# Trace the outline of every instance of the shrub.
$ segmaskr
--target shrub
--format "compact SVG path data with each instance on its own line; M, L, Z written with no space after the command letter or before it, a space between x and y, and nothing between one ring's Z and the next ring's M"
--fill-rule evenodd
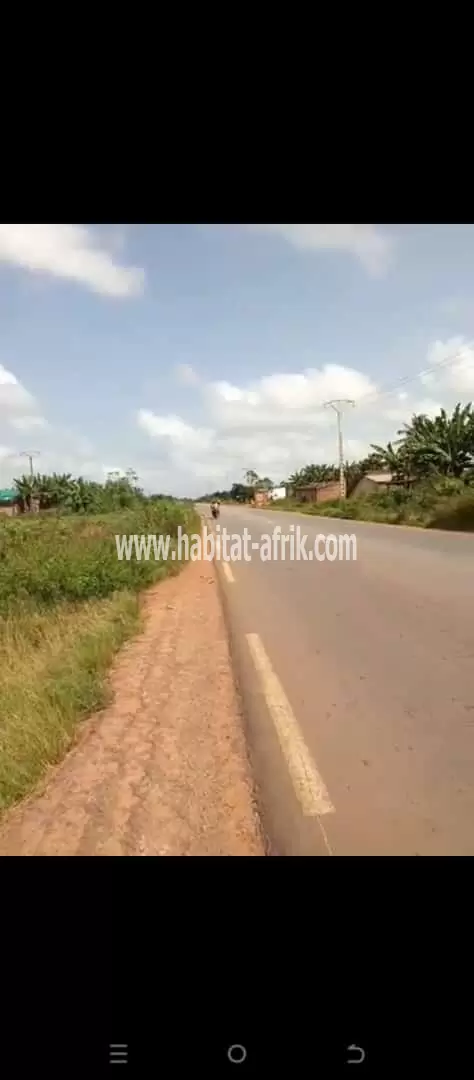
M360 497L321 503L301 504L289 500L279 509L289 509L317 516L347 520L357 520L391 524L406 524L419 527L474 531L474 488L459 480L450 478L441 478L415 486L413 489L397 488L387 492L368 494Z
M158 503L141 505L137 508L95 517L84 516L29 518L2 523L0 530L0 616L12 610L50 607L62 602L82 602L95 598L104 598L121 589L137 591L159 579L163 574L178 569L176 560L171 560L171 548L167 562L128 560L118 560L115 541L115 534L167 534L176 539L179 524L185 530L197 526L194 511L176 504Z
M463 531L474 531L474 493L470 492L463 495L455 496L446 503L439 502L431 514L428 527L433 528L458 530Z
M118 561L114 534L168 533L175 538L179 524L186 532L199 531L199 521L192 507L159 500L105 515L57 517L50 514L0 522L0 811L26 794L49 766L59 760L72 742L78 721L107 700L107 670L116 650L140 625L138 590L179 569L179 561Z

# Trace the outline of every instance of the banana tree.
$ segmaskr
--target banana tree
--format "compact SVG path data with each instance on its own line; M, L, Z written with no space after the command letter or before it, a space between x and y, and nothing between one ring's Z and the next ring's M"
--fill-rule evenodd
M411 457L416 471L420 476L437 474L460 479L474 464L474 414L471 402L463 406L458 402L450 417L444 408L433 419L422 414L413 416L409 424L405 424L398 433L401 437L399 443Z
M37 498L39 491L38 480L37 476L24 474L23 476L14 479L14 484L18 492L24 511L31 511L33 499Z
M385 447L374 444L370 444L377 457L378 462L392 474L393 478L401 482L407 483L412 475L413 462L408 447L402 445L397 448L390 441Z

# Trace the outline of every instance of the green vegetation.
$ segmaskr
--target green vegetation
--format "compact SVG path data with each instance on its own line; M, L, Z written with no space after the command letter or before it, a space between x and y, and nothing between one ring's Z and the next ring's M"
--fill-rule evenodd
M338 468L327 464L308 464L279 485L287 487L289 497L268 506L276 510L291 509L322 516L436 528L474 531L474 410L471 402L465 405L457 404L450 416L443 410L434 418L416 414L397 432L398 438L384 447L372 444L370 454L361 461L346 462L345 469L347 499L319 503L303 502L299 489L308 484L324 484L338 479ZM262 482L252 469L245 475L246 485L234 484L229 492L214 493L216 497L250 503L257 488L272 486L267 477ZM390 474L389 489L362 496L353 495L357 484L368 473L385 472Z
M0 522L0 617L12 611L44 609L62 602L78 603L108 596L120 589L140 590L170 571L172 563L118 559L114 534L139 534L164 533L176 536L179 523L185 528L196 522L194 512L177 504L144 502L133 509L127 509L107 515L59 517L29 515Z
M110 472L104 484L65 474L41 475L43 474L24 475L14 481L23 509L30 510L35 500L39 504L39 511L56 511L62 514L69 513L83 513L88 514L105 513L134 506L145 498L138 484L138 478L134 470L129 469L125 475L115 472ZM159 501L176 502L171 495L152 495L147 501Z
M78 722L107 702L107 672L116 651L140 626L139 599L130 592L121 592L106 600L91 602L76 609L63 605L48 612L4 620L0 625L0 811L27 794L50 765L59 761L73 741Z
M179 524L188 532L199 531L199 523L192 506L159 498L147 499L129 481L110 481L93 487L98 513L85 513L85 505L55 505L60 513L30 514L15 518L0 518L0 811L26 794L51 764L59 760L72 742L78 722L107 699L107 670L117 649L140 625L139 591L180 568L177 559L164 562L117 559L115 534L164 533L176 538Z
M413 526L468 531L474 531L474 489L467 489L461 482L439 481L416 485L411 489L396 487L388 491L350 498L319 503L300 503L296 497L270 505L270 509L299 511L310 515L393 524L403 524Z
M315 483L323 484L332 482L339 478L339 469L335 466L324 464L310 464L290 476L287 484L294 492L296 497L298 488L304 485ZM369 472L376 472L388 467L382 454L374 452L363 459L345 463L345 475L347 496L351 495L359 481Z

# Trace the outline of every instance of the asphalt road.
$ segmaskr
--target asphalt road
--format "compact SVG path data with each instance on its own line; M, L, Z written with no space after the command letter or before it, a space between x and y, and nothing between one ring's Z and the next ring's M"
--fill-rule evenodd
M316 534L356 534L357 560L351 561L284 560L262 561L258 550L251 550L251 560L220 562L219 569L236 670L245 708L248 738L263 820L274 855L369 856L474 856L474 536L424 531L244 508L224 508L220 520L220 528L242 537L247 527L253 544L262 544L262 536L279 526L286 535L299 525L308 538L307 549L313 548Z

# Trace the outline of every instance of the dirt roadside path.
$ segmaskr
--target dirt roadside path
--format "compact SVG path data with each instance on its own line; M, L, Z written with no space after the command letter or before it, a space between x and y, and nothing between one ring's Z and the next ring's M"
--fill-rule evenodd
M265 852L254 804L241 715L234 682L214 567L210 562L189 563L181 574L154 587L145 599L146 631L123 649L112 672L113 704L81 726L78 742L61 765L52 771L42 791L7 814L0 828L0 856L155 856L262 856Z

